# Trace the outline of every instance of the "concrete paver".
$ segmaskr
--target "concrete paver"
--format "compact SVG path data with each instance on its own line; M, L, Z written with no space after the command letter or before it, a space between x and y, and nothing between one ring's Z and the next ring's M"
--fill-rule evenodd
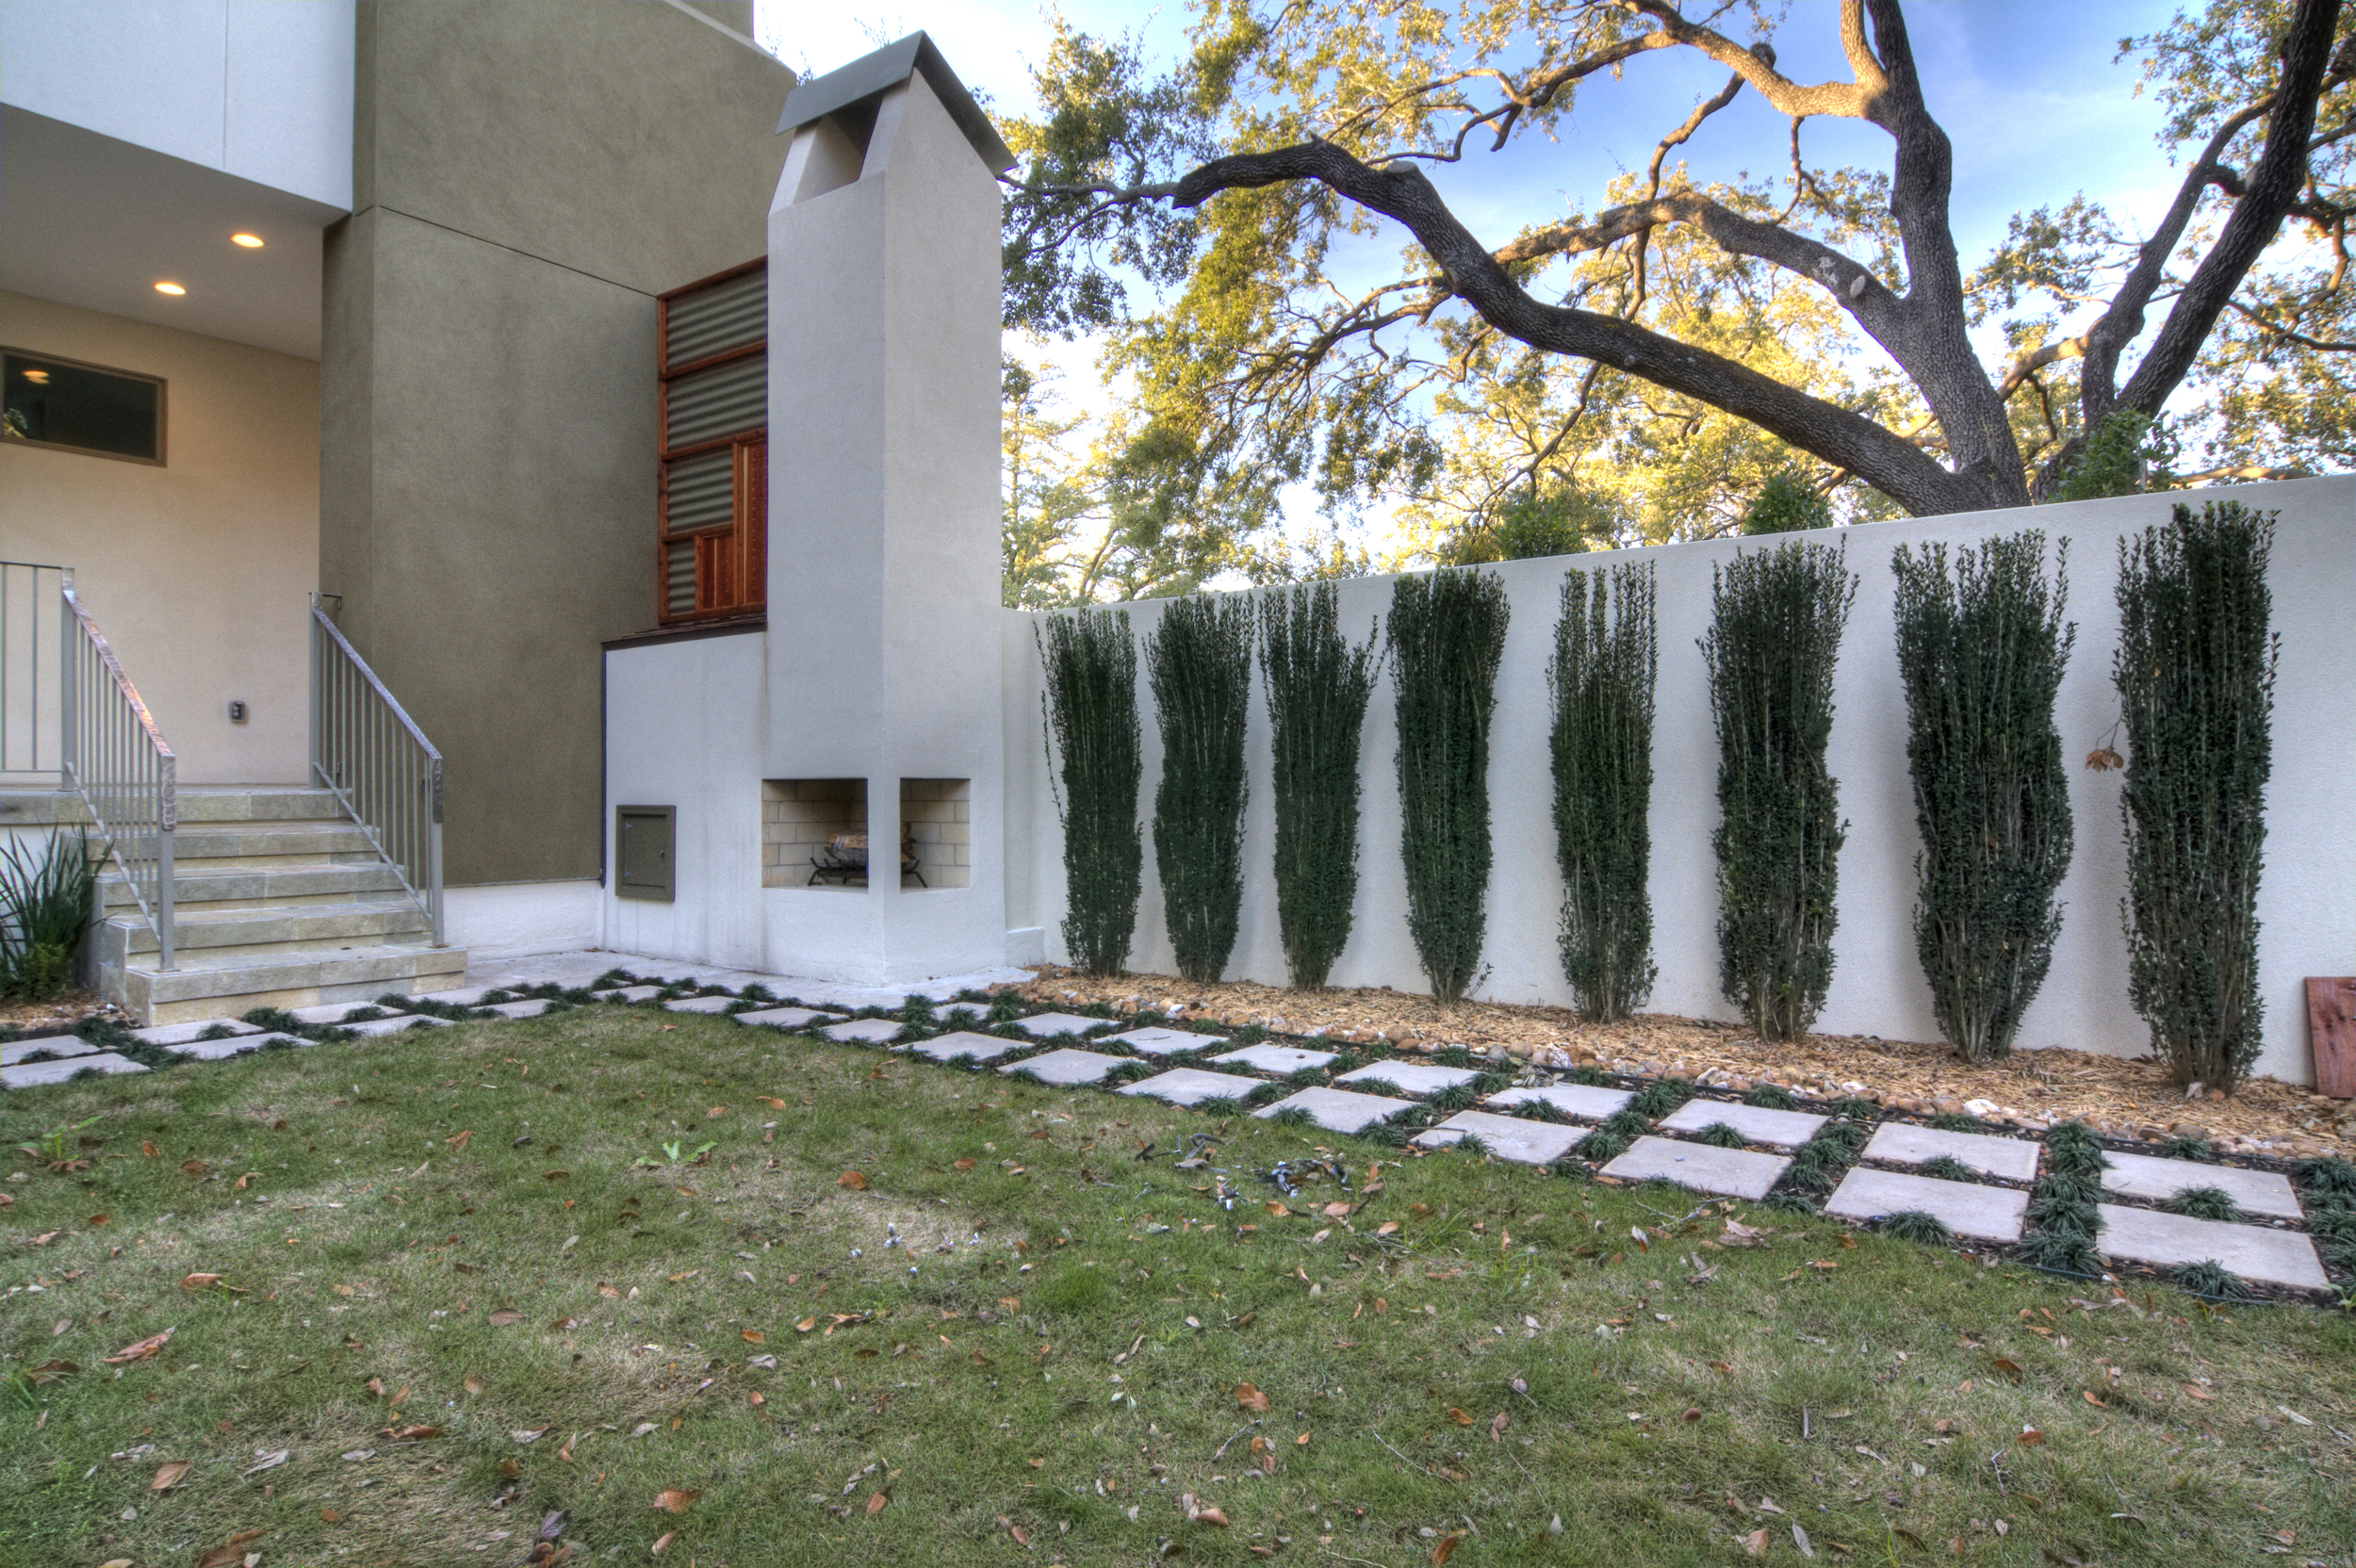
M1895 1121L1882 1122L1861 1154L1862 1159L1916 1166L1940 1156L1952 1157L1984 1175L2028 1183L2037 1176L2040 1145L2028 1140L1947 1131Z
M366 1038L407 1033L414 1029L432 1029L450 1026L450 1021L424 1015L401 1015L338 1026L350 1029Z
M1121 1043L1148 1055L1156 1056L1211 1049L1228 1043L1224 1037L1156 1026L1148 1026L1101 1037L1104 1043Z
M1807 1142L1829 1119L1824 1116L1696 1098L1687 1102L1657 1124L1661 1131L1693 1133L1719 1122L1732 1127L1751 1142L1788 1148Z
M2215 1187L2226 1191L2245 1214L2293 1219L2301 1217L2296 1195L2287 1178L2279 1173L2105 1151L2108 1167L2101 1178L2104 1190L2153 1200L2163 1200L2193 1188Z
M2024 1191L1869 1168L1861 1166L1852 1168L1824 1207L1828 1216L1868 1221L1904 1211L1920 1211L1935 1216L1957 1234L1983 1240L2010 1243L2019 1240L2029 1195Z
M249 1035L262 1033L258 1027L237 1019L224 1018L143 1027L130 1031L133 1037L148 1044L170 1046L194 1040L210 1029L221 1027L236 1035Z
M1510 1088L1488 1098L1486 1104L1502 1109L1532 1102L1544 1102L1578 1120L1600 1123L1622 1109L1635 1097L1633 1091L1581 1085L1557 1085L1552 1086Z
M1628 1181L1661 1179L1703 1192L1752 1200L1763 1199L1791 1162L1787 1158L1743 1150L1733 1150L1647 1135L1639 1137L1627 1152L1602 1168L1602 1174Z
M341 1024L348 1014L365 1009L380 1014L398 1013L398 1009L388 1008L370 1002L356 1001L318 1004L290 1010L289 1016L305 1024Z
M276 1032L256 1032L228 1038L213 1040L191 1040L163 1047L172 1054L194 1060L222 1060L252 1053L280 1041L295 1047L304 1047L317 1043L305 1037Z
M1322 1068L1335 1058L1335 1053L1310 1050L1263 1043L1250 1046L1211 1058L1213 1062L1224 1065L1246 1066L1274 1074L1286 1074L1303 1068Z
M1260 1080L1231 1074L1218 1073L1182 1067L1118 1087L1116 1093L1154 1098L1186 1107L1211 1099L1222 1097L1240 1099L1259 1086Z
M23 1061L26 1056L43 1053L59 1058L84 1056L97 1054L97 1048L70 1034L23 1039L0 1046L0 1066L13 1066Z
M633 1004L645 1002L662 994L662 988L646 985L638 985L593 993L597 1000L602 1001Z
M475 1007L483 1005L484 998L496 991L505 991L511 995L515 988L504 988L482 986L423 994L417 1000L457 1006Z
M782 1006L732 1015L740 1024L795 1030L801 1029L813 1022L838 1020L840 1015L794 1006Z
M0 1087L19 1088L68 1081L82 1070L90 1070L108 1074L146 1072L149 1069L112 1053L95 1053L69 1059L37 1063L25 1063L0 1068Z
M1314 1124L1329 1132L1353 1134L1414 1106L1412 1102L1322 1087L1310 1087L1297 1092L1253 1113L1258 1119L1269 1119L1290 1106L1307 1110Z
M990 1061L1014 1048L1014 1042L995 1037L972 1032L958 1031L916 1042L908 1048L910 1053L939 1062L961 1060ZM835 1030L823 1031L831 1036ZM839 1025L835 1028L846 1028L850 1025Z
M1055 1086L1073 1086L1096 1083L1129 1059L1079 1050L1060 1049L998 1067L998 1071L1011 1075L1028 1070L1048 1085Z
M1564 1156L1586 1134L1586 1129L1480 1111L1462 1111L1415 1136L1413 1141L1421 1147L1435 1148L1452 1144L1467 1135L1479 1137L1489 1152L1503 1160L1533 1165L1548 1165Z
M546 1012L551 1004L547 999L533 998L490 1004L484 1009L503 1018L516 1020L536 1017Z
M675 1012L703 1014L721 1014L738 1004L740 998L723 995L677 998L663 1004L664 1009Z
M904 1025L895 1019L860 1019L827 1026L819 1031L828 1038L846 1043L888 1044L898 1037Z
M1450 1087L1470 1083L1481 1075L1477 1070L1402 1061L1383 1061L1337 1076L1333 1081L1337 1086L1370 1081L1387 1081L1403 1093L1419 1098Z
M2244 1279L2300 1288L2324 1288L2329 1282L2310 1237L2302 1233L2250 1225L2201 1219L2120 1205L2097 1204L2101 1230L2095 1246L2103 1255L2165 1267L2213 1260Z
M1016 1023L1023 1031L1036 1038L1046 1038L1067 1033L1085 1036L1088 1031L1111 1027L1113 1021L1085 1016L1052 1012L1016 1020Z

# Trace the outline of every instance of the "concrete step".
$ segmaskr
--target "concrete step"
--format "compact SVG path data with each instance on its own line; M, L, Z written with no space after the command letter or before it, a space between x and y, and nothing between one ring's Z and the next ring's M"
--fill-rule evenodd
M175 865L198 869L217 869L228 866L264 866L297 862L337 863L358 858L376 858L376 850L364 830L347 821L279 821L264 823L183 823L174 834Z
M283 785L181 785L175 792L180 824L269 821L329 821L345 819L344 811L332 793L326 790ZM52 783L0 787L0 825L19 826L90 825L90 813L76 792L57 790Z
M407 898L223 908L212 906L182 906L174 923L175 954L183 959L201 954L218 958L294 948L332 951L351 947L422 943L430 940L430 922L412 901ZM97 962L142 962L159 950L155 933L135 911L105 920L92 933Z
M377 898L407 899L398 874L372 856L365 860L321 864L294 863L276 867L233 867L218 870L176 865L173 885L175 905L186 913L201 904L221 908L250 908L285 905L365 901ZM137 904L120 873L110 870L98 879L102 910L108 914L132 911Z
M366 1003L389 990L408 994L450 988L467 967L465 949L383 944L327 951L288 950L279 954L219 956L192 954L168 972L136 962L100 974L102 993L116 998L135 1019L148 1025L239 1015L256 1007L294 1008L330 1003Z

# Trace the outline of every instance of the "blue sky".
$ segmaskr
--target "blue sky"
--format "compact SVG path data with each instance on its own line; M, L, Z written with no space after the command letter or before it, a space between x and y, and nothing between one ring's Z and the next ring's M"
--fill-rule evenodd
M2179 7L2142 0L1912 0L1906 9L1929 104L1956 149L1952 215L1967 270L2003 239L2011 214L2086 194L2106 204L2130 232L2140 232L2164 210L2181 176L2155 138L2161 112L2150 96L2137 96L2138 61L2117 58L2120 39L2160 28ZM1453 208L1483 238L1499 243L1525 223L1548 220L1574 206L1595 211L1611 176L1644 165L1661 135L1723 85L1726 74L1691 50L1666 50L1631 60L1621 80L1590 83L1556 142L1525 138L1498 155L1474 155L1433 175ZM756 0L762 41L796 68L825 72L918 27L929 32L962 78L1002 109L1029 110L1028 69L1046 50L1051 10L1033 0L960 0L873 8L823 7L797 0ZM1773 174L1788 167L1788 124L1747 91L1680 151L1698 179ZM1776 37L1780 70L1802 79L1845 78L1834 0L1793 0ZM1075 27L1096 34L1136 32L1165 59L1184 47L1186 9L1075 0L1060 8ZM1810 163L1888 169L1890 143L1878 129L1854 122L1814 120L1803 133ZM1064 370L1063 392L1077 405L1099 406L1087 343L1039 349ZM1361 262L1367 270L1388 267L1401 237L1389 234Z

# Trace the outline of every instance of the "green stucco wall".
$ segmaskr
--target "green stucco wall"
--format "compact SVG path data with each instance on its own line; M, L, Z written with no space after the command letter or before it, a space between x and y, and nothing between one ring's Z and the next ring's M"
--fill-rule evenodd
M354 216L328 232L322 396L321 589L340 596L339 623L447 758L447 879L453 884L596 877L601 867L600 642L654 623L655 294L758 254L785 144L772 133L792 75L777 61L671 6L641 0L364 0L359 8Z

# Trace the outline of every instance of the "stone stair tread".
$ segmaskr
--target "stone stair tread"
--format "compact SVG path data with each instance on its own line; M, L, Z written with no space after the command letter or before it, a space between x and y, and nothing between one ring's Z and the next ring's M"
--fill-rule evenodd
M181 976L243 973L327 965L359 965L377 960L414 961L420 954L450 953L458 955L463 969L463 950L384 943L311 951L292 948L284 954L248 955L208 958L198 954L178 959L173 970L167 972L136 962L128 966L129 971L166 983Z

